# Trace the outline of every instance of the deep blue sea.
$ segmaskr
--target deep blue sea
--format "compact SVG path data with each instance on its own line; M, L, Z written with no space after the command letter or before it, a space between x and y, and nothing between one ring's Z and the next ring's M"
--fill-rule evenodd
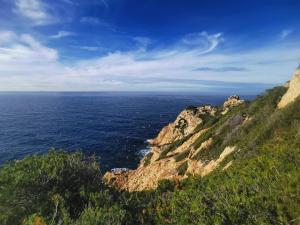
M103 171L116 167L122 167L133 168L137 166L143 151L147 146L146 140L155 137L163 126L174 120L180 111L190 105L198 106L205 103L220 105L228 96L219 95L215 96L199 94L151 93L106 93L95 93L0 93L0 166L8 160L19 159L27 155L46 153L50 148L64 149L70 151L80 150L88 154L96 154L100 159L101 166Z

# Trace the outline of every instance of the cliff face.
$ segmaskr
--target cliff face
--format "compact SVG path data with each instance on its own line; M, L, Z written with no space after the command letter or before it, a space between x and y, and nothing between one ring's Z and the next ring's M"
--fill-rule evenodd
M243 104L244 100L240 100L238 96L232 96L224 103L224 107L221 109L208 105L197 107L189 107L180 113L174 122L163 128L156 138L150 141L151 147L151 151L140 163L139 167L134 170L127 170L115 172L109 172L105 174L104 179L109 183L120 189L131 191L138 191L156 188L160 180L167 179L180 180L186 178L188 174L199 175L205 175L213 171L226 156L235 150L235 147L226 147L219 157L208 162L200 160L197 157L201 151L207 148L212 144L213 138L211 137L196 145L203 136L209 132L211 128L203 126L208 120L212 121L222 114L225 114L238 105ZM243 117L241 122L246 119Z
M256 126L255 124L271 112L265 112L265 110L273 110L275 113L277 107L282 108L297 98L300 94L300 70L298 69L289 84L288 89L284 94L284 87L275 89L273 94L266 95L266 97L253 102L253 104L246 103L237 96L231 96L224 102L223 107L215 107L207 105L199 107L189 107L181 112L174 122L163 128L156 138L150 141L151 147L151 152L141 160L139 167L134 170L125 170L117 172L113 171L105 174L103 179L108 183L122 190L133 191L138 191L154 189L158 186L159 182L164 179L181 180L194 175L205 176L218 168L224 170L229 168L235 161L229 156L235 153L238 154L241 150L238 146L244 140L238 140L240 133L244 134L243 138L247 138L246 130ZM271 107L265 107L267 103Z
M284 107L295 100L300 94L300 66L299 66L293 76L291 80L286 85L288 89L286 93L282 98L280 102L278 104L278 108L282 108Z
M202 123L203 123L203 118L206 116L214 116L217 110L216 108L209 105L196 108L198 107L192 107L194 106L189 107L180 113L174 122L163 128L156 138L150 141L150 145L151 144L155 146L161 146L170 144L174 142L175 141L187 136L192 133L197 126Z

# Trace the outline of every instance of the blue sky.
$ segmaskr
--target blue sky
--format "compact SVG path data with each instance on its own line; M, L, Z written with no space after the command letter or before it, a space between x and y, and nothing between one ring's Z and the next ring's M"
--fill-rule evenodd
M300 62L300 0L267 0L253 1L180 0L55 0L0 0L0 91L187 91L220 92L224 90L232 92L256 92L268 87L283 83L290 78L294 70Z

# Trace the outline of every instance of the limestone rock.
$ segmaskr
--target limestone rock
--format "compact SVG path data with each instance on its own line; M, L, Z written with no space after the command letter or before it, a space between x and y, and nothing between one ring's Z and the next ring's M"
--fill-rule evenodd
M226 114L230 109L243 103L244 103L244 100L240 99L241 98L237 95L233 95L231 96L224 102L223 106L223 110L222 114Z
M215 115L215 114L217 110L216 108L209 105L205 105L207 106L197 107L189 107L180 113L179 115L174 122L170 124L163 128L156 138L150 141L150 144L155 145L161 146L163 145L170 144L175 141L184 137L192 133L197 126L203 122L203 116L206 115Z
M299 95L300 97L300 66L299 66L294 74L292 78L288 84L288 89L286 93L284 94L282 98L278 104L278 108L283 108L291 102L293 102Z

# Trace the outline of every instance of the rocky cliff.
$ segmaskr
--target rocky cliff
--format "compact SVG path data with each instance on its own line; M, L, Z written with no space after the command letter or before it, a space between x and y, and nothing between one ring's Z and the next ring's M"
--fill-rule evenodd
M288 89L284 96L283 96L281 100L278 104L278 108L282 108L284 107L295 100L300 94L300 64L299 66L294 74L292 78L286 85L286 86Z
M224 148L224 150L217 159L208 162L200 160L197 158L201 151L209 147L213 141L213 137L208 137L199 144L199 140L209 133L211 126L206 126L208 121L212 121L217 118L227 113L233 108L245 102L235 95L228 98L221 109L210 105L206 105L198 107L191 106L182 111L178 116L175 121L163 128L156 138L150 141L151 146L151 150L141 162L138 168L134 170L122 170L107 172L104 177L106 181L120 189L131 191L138 191L148 189L153 189L157 187L159 181L165 179L173 179L180 180L186 178L189 174L196 175L205 175L213 171L224 158L235 150L234 146ZM237 124L241 123L247 118L241 117Z
M112 171L105 174L104 179L107 183L116 187L121 190L136 191L155 189L161 180L168 179L179 181L189 176L197 175L204 176L217 169L228 169L234 162L229 156L240 151L239 147L236 145L239 134L250 128L257 118L262 116L260 110L257 106L259 103L262 107L266 104L262 102L251 104L234 95L229 97L224 103L222 107L216 107L208 105L197 107L188 107L179 114L175 121L163 128L156 138L150 141L151 147L151 151L142 159L138 168L134 170L130 170ZM300 71L298 67L285 92L279 102L275 102L275 107L283 108L289 103L295 100L300 94Z

